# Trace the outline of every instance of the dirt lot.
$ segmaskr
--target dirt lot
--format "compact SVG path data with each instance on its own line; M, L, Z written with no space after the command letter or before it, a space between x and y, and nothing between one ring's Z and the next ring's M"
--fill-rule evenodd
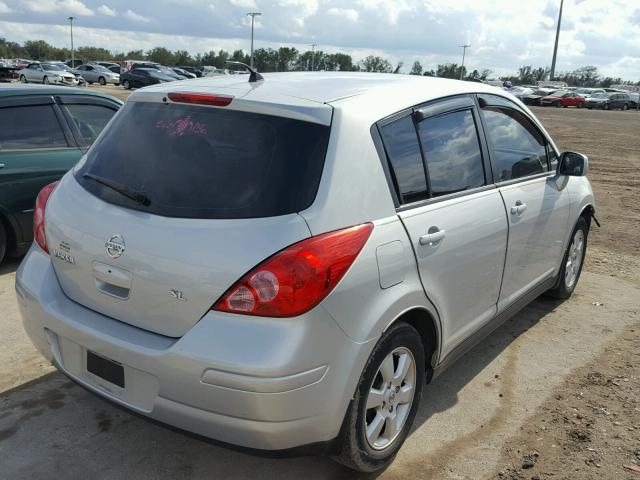
M631 469L640 466L640 281L639 255L640 251L640 113L558 109L538 109L534 110L563 150L577 150L589 154L601 229L593 228L584 272L574 296L565 303L539 299L508 322L426 389L414 429L393 465L379 478L516 479L640 479ZM250 456L189 437L131 415L85 392L44 363L30 345L21 329L13 290L16 262L0 266L0 478L254 478L267 472L270 478L354 478L353 474L323 458L269 459Z

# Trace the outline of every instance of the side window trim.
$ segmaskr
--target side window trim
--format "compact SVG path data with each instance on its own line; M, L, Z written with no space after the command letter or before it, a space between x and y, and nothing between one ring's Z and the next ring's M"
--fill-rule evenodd
M497 188L493 180L488 144L485 137L484 129L475 94L461 94L437 99L408 108L388 116L374 123L371 128L372 138L387 178L387 181L397 212L404 211L488 190ZM476 126L476 132L481 151L485 176L485 185L476 188L441 196L431 197L431 187L425 157L417 126L416 112L421 111L420 117L426 114L421 120L434 116L455 112L461 110L471 110ZM427 183L429 198L401 205L399 198L399 189L393 173L388 154L380 133L379 128L409 115L412 116L415 131L422 158ZM433 108L438 104L448 104L450 109L440 108Z
M378 124L373 124L370 130L375 147L378 155L381 160L381 164L387 181L394 205L396 209L400 207L399 194L399 188L395 174L391 168L390 168L387 151L382 139Z
M484 138L487 144L490 162L493 166L493 153L494 147L490 138L486 131L484 113L483 108L490 106L513 110L523 115L534 127L545 143L545 154L548 171L498 182L492 170L492 181L495 185L500 186L509 185L541 177L551 176L557 173L551 167L551 163L549 150L553 148L549 139L539 127L538 123L531 118L527 113L516 104L508 100L495 95L485 94L478 94L477 96L479 115L483 126ZM494 101L487 101L488 98Z

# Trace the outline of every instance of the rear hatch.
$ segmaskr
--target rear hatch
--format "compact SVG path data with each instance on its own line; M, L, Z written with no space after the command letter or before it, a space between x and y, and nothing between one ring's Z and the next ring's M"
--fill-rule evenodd
M247 271L277 251L310 235L306 222L295 212L306 209L314 200L322 172L329 136L329 125L300 120L279 115L271 115L227 108L157 101L139 101L126 104L74 171L65 177L50 199L46 213L47 239L57 277L66 295L76 302L110 317L167 336L180 337L203 316L217 299Z

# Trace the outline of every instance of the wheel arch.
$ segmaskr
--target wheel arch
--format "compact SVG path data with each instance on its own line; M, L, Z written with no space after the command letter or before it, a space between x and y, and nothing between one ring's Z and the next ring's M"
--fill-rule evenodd
M403 322L408 324L415 328L420 336L425 350L426 372L425 372L427 383L431 380L434 368L437 362L439 354L441 342L441 331L439 323L432 313L424 307L417 306L400 313L385 329L385 331L398 322Z
M0 205L0 223L4 228L6 233L7 239L7 246L6 251L9 252L11 251L18 245L19 241L18 237L20 233L19 226L15 221L10 214L8 214Z

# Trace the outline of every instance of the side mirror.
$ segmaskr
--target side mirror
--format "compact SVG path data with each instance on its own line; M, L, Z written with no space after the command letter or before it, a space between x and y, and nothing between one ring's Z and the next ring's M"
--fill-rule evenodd
M588 158L586 155L574 152L565 152L561 154L557 172L559 175L578 176L584 176L588 171Z

